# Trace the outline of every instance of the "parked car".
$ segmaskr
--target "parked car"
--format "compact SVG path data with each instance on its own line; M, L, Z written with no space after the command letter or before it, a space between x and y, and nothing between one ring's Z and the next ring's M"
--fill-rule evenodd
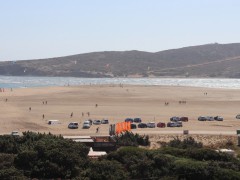
M101 124L109 124L109 121L106 119L102 120L101 119Z
M240 119L240 114L238 114L237 116L236 114L236 119Z
M137 129L137 125L135 124L131 124L131 129Z
M182 127L182 122L168 122L167 125L167 127Z
M139 125L138 123L138 128L147 128L147 124L145 123L140 123Z
M161 122L159 122L158 124L157 122L157 127L161 128L165 128L166 126L166 124Z
M175 116L173 117L171 117L170 120L171 121L175 122L180 121L180 118Z
M208 121L214 121L214 117L210 116L207 116L206 119Z
M184 122L188 122L188 117L180 117L180 121Z
M92 120L86 120L82 123L85 124L93 125L92 124Z
M83 122L83 127L81 128L85 129L89 129L91 126L91 121L88 120Z
M149 122L151 123L147 123L147 127L150 128L155 128L156 126L154 122Z
M223 121L223 117L219 116L215 116L214 119L215 120L219 121Z
M142 122L141 118L135 118L134 117L133 122L137 123L141 123Z
M88 121L91 126L93 124L93 121L90 119L89 119L85 121Z
M101 121L99 120L94 120L93 123L95 125L100 125L101 123Z
M198 119L200 121L206 121L208 119L204 116L199 116Z
M133 123L133 119L131 118L127 118L126 117L125 122L129 122Z
M69 129L77 129L79 125L77 122L70 122L68 126Z

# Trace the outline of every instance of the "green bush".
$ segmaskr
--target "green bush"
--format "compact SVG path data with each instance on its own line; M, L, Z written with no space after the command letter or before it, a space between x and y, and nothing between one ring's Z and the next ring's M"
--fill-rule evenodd
M136 134L127 131L127 132L122 133L116 136L115 137L116 142L118 146L140 146L138 145L144 146L148 146L150 145L149 136L145 135L140 135L136 133Z
M202 148L203 146L204 145L200 142L196 142L194 138L190 137L185 138L182 142L178 137L176 138L175 138L168 143L167 142L167 146L178 148L186 149L187 148Z

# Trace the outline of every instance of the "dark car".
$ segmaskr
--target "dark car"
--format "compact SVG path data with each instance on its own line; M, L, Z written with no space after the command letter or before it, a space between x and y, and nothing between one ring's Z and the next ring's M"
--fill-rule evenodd
M166 126L166 124L161 122L159 122L158 124L157 122L157 127L161 128L165 128Z
M206 121L207 119L207 117L203 116L199 116L198 119L200 121Z
M109 120L105 119L103 120L101 120L101 124L109 124Z
M145 123L140 123L139 125L138 123L138 128L147 128L147 124Z
M101 121L99 120L94 120L93 123L95 125L100 125L101 123Z
M133 123L133 119L131 118L127 118L126 117L125 122L129 122Z
M131 124L131 129L137 129L137 125L135 124Z
M142 122L141 118L135 118L134 117L133 122L137 123L141 123Z
M180 121L184 122L188 122L188 117L180 117Z
M171 117L170 120L171 121L175 122L180 121L180 118L175 116L173 117Z
M219 121L223 121L223 117L219 116L215 116L214 119L214 120Z

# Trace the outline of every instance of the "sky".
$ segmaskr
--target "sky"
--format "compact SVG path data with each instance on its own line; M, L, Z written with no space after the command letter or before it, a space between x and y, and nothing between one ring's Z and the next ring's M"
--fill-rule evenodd
M0 61L35 59L57 57L85 53L99 51L115 51L136 50L152 52L204 44L217 43L223 44L240 42L240 0L145 0L59 0L0 0Z

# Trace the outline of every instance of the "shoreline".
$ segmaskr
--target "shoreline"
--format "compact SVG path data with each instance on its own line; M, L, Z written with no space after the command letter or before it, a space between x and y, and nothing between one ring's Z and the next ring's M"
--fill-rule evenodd
M205 88L229 89L240 89L240 79L231 78L174 78L170 77L156 78L148 77L150 78L89 78L67 77L37 77L27 76L0 76L0 88L16 88L47 87L51 87L60 86L58 87L67 86L72 86L91 85L89 84L96 85L117 85L121 84L126 85L132 85L153 86L172 86Z

